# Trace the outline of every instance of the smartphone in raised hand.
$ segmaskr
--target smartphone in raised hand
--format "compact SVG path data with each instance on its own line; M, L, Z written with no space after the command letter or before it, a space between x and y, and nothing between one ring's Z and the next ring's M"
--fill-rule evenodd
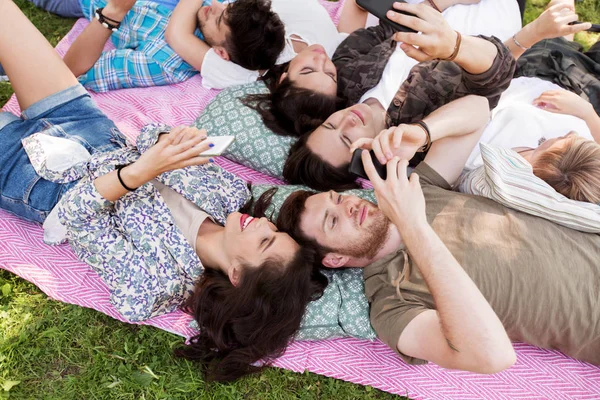
M358 177L369 180L369 178L366 173L364 167L361 156L363 149L356 149L353 153L351 161L349 167L349 172L353 174ZM370 150L369 153L372 161L374 165L375 169L380 177L385 180L387 177L387 168L379 162L373 150Z
M388 11L393 10L394 12L412 16L416 16L410 13L399 11L393 8L393 3L398 1L401 2L406 3L406 1L400 0L356 0L357 5L366 10L373 15L379 18L379 20L392 26L396 31L409 32L418 32L414 30L405 26L399 24L388 19L386 15Z
M592 24L592 26L591 28L586 30L588 32L594 32L596 33L600 32L600 24ZM573 25L585 23L583 22L579 21L576 21L569 23L569 25Z

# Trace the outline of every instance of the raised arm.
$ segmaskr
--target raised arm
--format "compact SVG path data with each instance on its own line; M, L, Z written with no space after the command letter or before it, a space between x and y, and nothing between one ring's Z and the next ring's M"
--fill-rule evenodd
M344 4L338 25L337 27L339 32L346 33L351 33L358 29L364 28L366 23L368 12L356 4L356 0L347 0Z
M111 292L111 300L119 312L130 321L139 321L174 310L174 299L166 301L159 284L157 289L155 267L146 264L142 253L123 231L120 220L115 215L115 202L128 192L120 182L116 170L93 179L96 175L109 166L102 166L100 171L94 171L92 175L83 179L73 188L66 193L59 204L59 219L66 226L70 243L80 259L91 265L104 281ZM194 129L173 129L170 134L162 136L159 142L146 151L138 160L121 170L121 180L132 189L144 184L165 171L204 163L209 160L196 156L210 146L207 142L199 143L204 136ZM135 273L132 273L131 265L135 265ZM118 268L111 267L117 264Z
M202 5L202 0L180 0L173 12L169 21L165 35L165 39L169 45L181 58L194 67L197 71L201 71L203 62L206 54L210 49L209 45L197 37L194 33L197 27L198 20L197 15Z
M585 121L588 126L595 141L600 144L600 117L596 112L592 104L574 93L566 90L551 90L543 93L534 100L533 104L540 108L553 113L572 115Z
M524 27L511 38L505 41L505 45L509 48L515 59L517 59L529 48L541 40L555 38L565 36L571 41L574 34L590 28L592 24L588 23L569 25L570 22L578 21L578 17L575 11L573 0L553 0L548 5L545 11L536 19Z
M193 128L175 128L168 134L162 136L156 144L143 153L139 159L121 170L121 181L118 177L116 170L95 179L94 183L97 191L103 198L111 202L116 201L128 192L121 182L125 183L130 188L136 188L150 181L164 172L187 167L193 165L199 165L209 162L207 158L197 156L202 152L209 149L209 142L201 143L206 137L206 133Z
M416 316L405 328L399 338L397 345L398 351L408 356L431 361L443 367L483 373L495 373L510 367L516 359L513 347L501 322L487 301L428 223L425 212L425 202L418 175L413 173L409 180L405 173L408 162L395 158L387 164L387 181L381 180L375 171L367 151L361 156L366 170L373 184L379 207L397 227L410 256L419 269L434 299L437 310L427 310Z
M106 41L110 38L112 31L103 26L96 18L92 18L90 23L78 37L70 47L64 57L64 62L68 66L75 76L79 76L91 69L102 54ZM102 13L104 16L116 21L122 21L131 8L135 5L135 0L109 0Z
M481 96L469 95L453 101L441 107L423 119L430 132L431 146L429 152L433 151L437 155L433 161L436 166L435 170L442 173L444 178L449 182L454 182L462 170L467 158L481 134L489 119L489 105L487 99ZM402 159L411 159L429 142L425 129L416 124L403 124L397 127L393 127L382 132L374 139L360 139L352 145L351 151L357 148L373 149L380 162L385 164L396 156ZM443 152L450 149L447 154ZM444 155L444 160L440 159ZM440 146L442 150L438 150Z
M391 11L386 16L391 20L420 32L420 34L407 32L397 32L394 36L395 41L402 43L401 48L409 56L421 62L436 59L445 60L455 56L452 60L470 74L480 74L490 70L498 54L498 48L491 42L481 38L463 35L459 40L459 34L450 27L442 15L434 9L423 4L394 3L394 8L399 11L403 11L417 15L415 17L406 15Z

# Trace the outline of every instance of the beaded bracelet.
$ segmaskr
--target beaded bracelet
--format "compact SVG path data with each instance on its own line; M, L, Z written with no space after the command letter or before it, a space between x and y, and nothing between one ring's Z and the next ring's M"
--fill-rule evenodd
M114 32L115 32L120 28L121 24L121 22L110 18L103 15L103 13L104 7L100 8L98 8L95 12L95 16L99 23L106 28Z

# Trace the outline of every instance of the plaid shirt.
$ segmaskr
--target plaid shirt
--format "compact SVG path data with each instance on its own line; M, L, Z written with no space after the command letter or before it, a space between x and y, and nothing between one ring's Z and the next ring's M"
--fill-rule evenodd
M133 8L126 16L122 22L119 30L111 35L111 39L116 49L103 52L99 59L89 71L79 77L79 82L88 89L97 92L105 92L111 90L126 88L168 85L185 81L198 73L192 66L184 61L167 43L164 36L172 11L162 5L149 1L137 1ZM81 0L82 10L85 16L91 20L95 17L95 9L106 6L107 0ZM205 40L202 34L197 28L195 35L202 40ZM209 5L212 0L203 0L203 5Z
M497 105L501 94L509 85L514 73L516 62L508 49L499 39L480 36L496 45L498 53L490 69L482 74L475 75L467 73L457 63L445 61L430 61L421 63L413 67L407 80L401 85L388 109L388 126L396 126L403 123L412 123L422 119L440 107L454 100L469 94L474 94L488 98L491 109ZM338 71L338 94L342 97L348 99L348 106L356 104L365 93L377 85L390 58L396 48L396 42L390 39L395 31L387 24L381 25L359 30L350 35L337 49L332 59Z

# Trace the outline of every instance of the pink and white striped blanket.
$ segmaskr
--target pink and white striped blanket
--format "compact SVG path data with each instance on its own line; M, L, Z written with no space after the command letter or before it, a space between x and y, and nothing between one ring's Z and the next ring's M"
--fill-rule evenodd
M600 368L573 360L557 352L543 350L523 344L516 344L519 362L508 371L490 376L445 370L434 365L420 366L407 366L383 343L352 339L340 339L314 342L297 342L292 344L284 355L276 361L275 366L299 372L304 370L377 388L416 399L479 399L483 398L520 399L600 399ZM35 284L53 299L95 309L119 320L123 320L110 304L108 291L99 277L86 265L78 261L67 245L55 247L43 245L41 226L25 222L0 210L0 267L14 273ZM104 94L92 94L99 107L129 136L133 138L143 124L160 121L171 125L190 124L217 92L203 89L198 76L184 83L168 87L122 90ZM143 323L186 337L194 333L188 326L190 318L182 312L174 312ZM266 183L279 183L273 179L228 161L220 160L221 165L251 181ZM64 52L88 22L80 20L57 48L60 53ZM321 0L335 21L339 18L342 3L331 3ZM18 113L18 105L14 98L6 105L6 110Z

